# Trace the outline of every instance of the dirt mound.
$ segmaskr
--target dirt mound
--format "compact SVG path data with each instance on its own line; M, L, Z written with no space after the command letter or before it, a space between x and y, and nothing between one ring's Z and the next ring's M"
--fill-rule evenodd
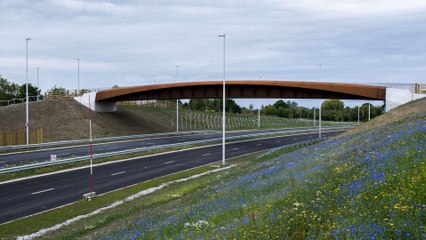
M391 123L401 121L417 113L426 112L426 98L423 98L400 106L396 108L365 123L356 128L352 129L343 135L349 135L365 131L371 129L390 124Z
M59 100L48 100L37 102L30 102L29 107L29 115L30 129L44 128L44 142L88 138L89 121L88 118L88 109L73 99L61 99ZM117 112L111 113L99 113L93 112L92 128L94 137L99 137L127 135L157 132L173 131L170 116L161 112L143 108L136 108L118 107ZM0 120L1 118L0 132L21 131L25 131L25 104L18 104L0 108Z

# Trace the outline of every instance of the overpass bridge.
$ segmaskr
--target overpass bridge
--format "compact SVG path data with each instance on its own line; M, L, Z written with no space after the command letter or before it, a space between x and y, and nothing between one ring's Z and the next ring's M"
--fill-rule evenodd
M426 96L426 95L412 93L410 90L402 89L396 89L384 86L356 84L323 82L281 81L263 80L259 81L251 80L226 80L226 98L250 98L299 99L332 99L355 100L381 100L386 102L387 110L412 100ZM115 88L85 94L75 98L79 102L97 112L111 112L116 111L116 101L146 100L183 99L203 99L222 98L222 81L201 81L199 82L184 82L135 86L131 87Z

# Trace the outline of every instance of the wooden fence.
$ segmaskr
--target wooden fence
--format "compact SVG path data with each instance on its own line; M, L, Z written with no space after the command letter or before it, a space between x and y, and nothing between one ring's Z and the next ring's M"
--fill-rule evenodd
M20 132L0 132L0 146L15 145L21 145L26 144L26 133L27 132L24 131ZM31 144L43 143L43 129L41 128L36 130L30 131L29 138L30 145Z
M426 84L415 84L415 88L414 92L418 94L426 94Z

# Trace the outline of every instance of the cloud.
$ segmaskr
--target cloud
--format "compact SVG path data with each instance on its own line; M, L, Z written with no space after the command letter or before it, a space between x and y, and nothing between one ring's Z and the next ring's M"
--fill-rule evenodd
M269 0L270 3L279 5L281 8L294 10L306 13L317 14L322 17L341 18L347 18L385 15L387 16L413 13L418 12L424 12L426 9L426 2L419 0L407 0L402 2L399 0L301 0L297 1Z
M222 40L216 35L226 33L226 47L227 75L229 79L256 79L261 75L266 79L281 79L335 81L357 81L374 78L378 81L407 81L407 75L412 82L424 82L426 55L423 44L426 40L426 32L423 26L426 21L426 2L411 0L403 1L397 0L313 0L287 1L279 0L237 1L149 0L145 1L127 0L120 1L44 0L38 1L0 0L2 38L0 46L0 73L13 82L25 78L25 37L33 38L30 45L31 68L42 67L45 76L57 85L74 87L73 79L75 74L75 59L80 57L88 87L106 87L114 85L134 85L147 83L175 81L175 65L181 65L181 80L193 81L222 78Z

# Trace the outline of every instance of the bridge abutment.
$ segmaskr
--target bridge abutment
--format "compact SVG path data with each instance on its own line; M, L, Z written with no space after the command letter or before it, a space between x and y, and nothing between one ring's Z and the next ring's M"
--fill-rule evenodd
M117 106L116 102L109 101L107 102L99 102L95 101L97 92L89 92L91 93L86 93L81 96L75 97L73 98L77 101L88 108L89 108L96 112L113 112L117 111Z
M387 112L394 108L395 108L401 105L409 102L415 100L426 97L426 94L417 94L407 89L387 88L386 89L386 99L385 103L386 109L385 111Z

